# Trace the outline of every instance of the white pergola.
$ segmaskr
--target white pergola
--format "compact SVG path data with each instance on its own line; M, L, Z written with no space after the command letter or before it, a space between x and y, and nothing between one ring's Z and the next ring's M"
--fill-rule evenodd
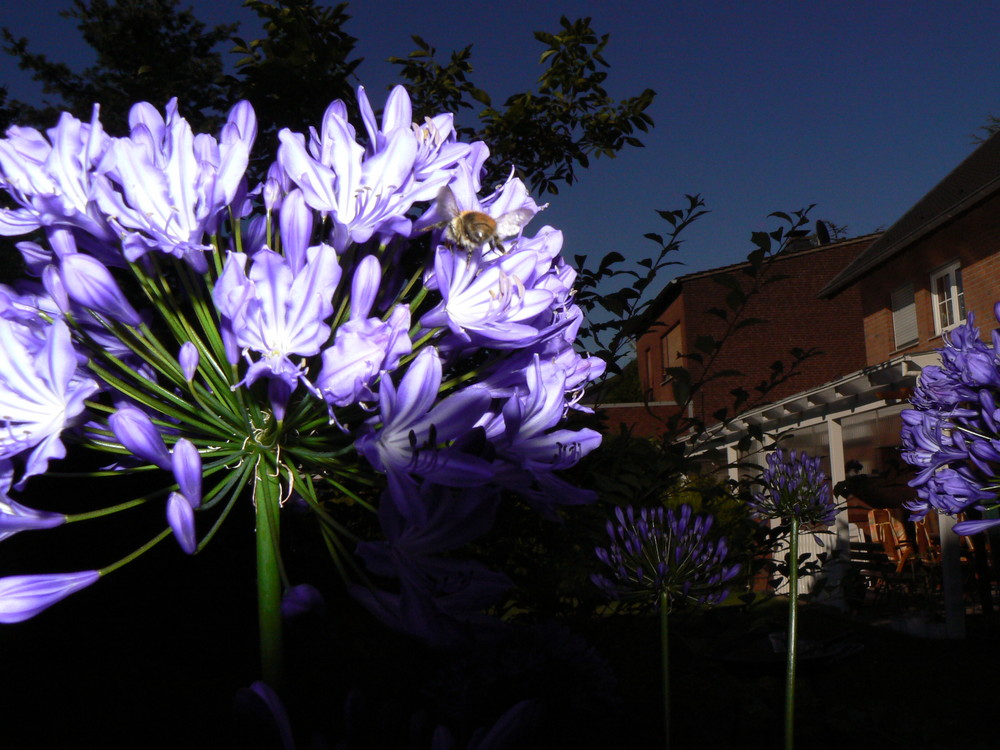
M751 427L759 427L765 435L764 449L779 435L825 425L829 448L830 476L833 486L846 479L843 427L843 419L894 406L905 408L907 396L924 366L940 362L936 351L902 356L878 365L860 370L833 381L743 413L729 422L709 428L693 454L724 450L729 478L739 481L738 461L747 457L739 453L737 445ZM963 637L965 630L965 615L962 595L959 538L950 532L955 521L949 516L939 515L942 558L942 573L947 637ZM837 560L847 561L850 536L847 508L843 508L838 515L835 527ZM846 566L827 565L826 570L834 592ZM800 540L800 552L824 552L809 535ZM800 579L800 591L804 591L811 581Z

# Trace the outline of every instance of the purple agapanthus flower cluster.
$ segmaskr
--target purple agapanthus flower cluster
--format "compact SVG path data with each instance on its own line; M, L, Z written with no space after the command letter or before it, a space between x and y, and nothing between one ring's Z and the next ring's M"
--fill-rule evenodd
M829 479L821 467L821 459L800 452L778 449L767 455L767 467L759 478L761 488L752 492L749 503L751 511L756 518L785 520L796 519L804 526L828 526L834 523L838 509L833 501Z
M643 508L637 512L632 506L615 508L616 523L609 519L607 526L610 544L595 550L598 559L608 567L608 572L592 575L591 580L611 598L648 600L658 606L661 596L666 595L670 603L687 599L709 604L718 604L728 596L728 589L723 585L739 573L740 565L728 561L727 539L710 534L715 518L710 514L695 514L690 505L684 504L677 509Z
M992 331L992 346L981 341L971 312L966 322L943 335L945 346L940 349L941 364L923 368L911 400L915 408L902 412L902 458L918 471L909 484L916 489L917 499L905 503L915 519L922 518L932 509L952 516L974 509L983 510L998 507L997 491L1000 487L1000 415L996 402L1000 392L1000 361L997 356L1000 339L1000 329ZM1000 523L997 519L960 521L954 528L958 534L973 534ZM1000 321L999 302L994 311Z
M313 511L339 567L351 568L354 534L336 514L344 503L379 511L388 542L360 546L361 557L373 572L403 580L401 593L360 595L384 619L428 630L427 613L444 615L445 628L466 620L506 582L494 573L438 556L481 533L499 489L515 490L548 516L561 504L587 502L592 494L570 486L557 475L599 444L598 433L559 426L605 364L573 350L583 314L573 301L574 273L559 256L563 235L548 225L475 249L453 247L437 198L446 187L458 205L496 218L514 210L531 217L541 210L516 177L480 196L486 145L459 141L448 113L414 124L408 94L397 86L378 119L363 89L359 90L361 136L341 101L331 103L317 128L304 135L282 129L277 157L260 185L250 185L245 174L258 130L249 103L235 104L218 136L194 133L173 100L162 114L146 102L133 106L125 136L106 134L96 106L89 123L66 114L48 131L12 126L0 142L0 185L13 207L0 209L0 234L16 238L28 274L0 293L0 537L152 506L164 521L163 531L126 557L92 571L0 578L0 620L25 619L172 535L187 554L199 551L236 504L253 502L266 565L281 571L280 518L288 498ZM144 496L107 508L67 504L41 511L22 503L36 475L55 472L70 443L103 454L105 470L150 476Z

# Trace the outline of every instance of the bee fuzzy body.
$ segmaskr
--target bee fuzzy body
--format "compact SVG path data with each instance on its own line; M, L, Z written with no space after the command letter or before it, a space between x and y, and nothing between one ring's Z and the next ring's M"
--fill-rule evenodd
M446 186L441 191L438 197L438 209L447 219L431 228L446 226L445 239L453 248L465 250L470 260L477 249L486 245L504 252L501 241L516 236L533 216L533 212L524 208L518 209L505 213L496 219L481 211L459 209L454 195L450 188Z

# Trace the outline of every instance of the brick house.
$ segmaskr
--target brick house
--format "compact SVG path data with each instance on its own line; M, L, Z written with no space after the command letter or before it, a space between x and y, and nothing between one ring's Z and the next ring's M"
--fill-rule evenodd
M937 362L942 333L963 322L968 313L974 314L985 341L996 324L992 309L1000 297L1000 134L982 144L866 249L822 285L817 294L821 300L833 302L845 295L860 297L865 365L856 371L845 370L828 383L777 399L772 404L747 411L725 426L717 426L703 444L704 455L719 463L748 457L734 448L751 423L785 438L784 445L822 456L834 484L846 479L845 463L856 462L866 476L892 474L898 465L900 413L909 406L907 399L922 367ZM883 487L885 504L897 505L912 495L904 468L897 480ZM837 521L838 545L843 549L854 530L845 511ZM941 533L942 545L954 543L955 535ZM962 628L952 620L948 630L954 635ZM950 518L940 518L943 533L951 524Z
M890 227L836 273L816 286L820 301L860 300L864 351L862 367L833 372L826 383L810 383L796 393L777 395L770 404L747 410L725 426L716 426L704 447L730 451L749 423L790 436L792 447L814 448L831 459L828 469L835 482L844 478L843 461L858 460L867 474L883 470L898 446L899 412L906 408L909 391L922 367L936 361L942 333L963 321L967 313L973 313L986 341L994 325L993 306L1000 297L1000 137L994 136L984 143ZM847 433L836 440L833 431Z
M821 350L822 354L804 360L797 374L774 387L766 396L768 402L834 379L840 374L861 368L865 362L860 291L851 288L830 301L816 299L822 286L870 245L877 234L828 244L787 249L774 257L762 275L774 280L752 297L740 318L756 318L765 321L745 328L727 338L709 372L734 371L742 373L712 380L698 391L687 412L709 425L719 422L722 409L730 417L733 413L733 388L744 387L750 394L750 405L762 399L753 388L772 377L772 363L778 360L788 363L792 347ZM610 427L624 421L638 435L654 435L663 430L658 419L680 409L668 367L687 367L695 380L702 374L702 366L680 354L698 351L697 338L706 335L721 340L729 323L711 310L723 310L734 283L748 293L754 280L747 273L749 262L684 275L669 282L653 303L646 316L651 322L636 341L640 384L649 404L606 405Z

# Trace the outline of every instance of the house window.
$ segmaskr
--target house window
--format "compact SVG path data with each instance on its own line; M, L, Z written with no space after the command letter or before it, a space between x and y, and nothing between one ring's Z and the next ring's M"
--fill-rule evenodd
M663 370L661 382L666 382L670 379L666 372L666 368L670 366L669 337L669 332L660 337L661 361Z
M916 310L914 295L914 287L912 283L908 283L892 292L891 297L891 307L895 346L897 350L916 343L919 337L918 332Z
M652 357L652 351L650 348L646 348L644 357L646 366L646 379L647 389L652 389L654 382L653 376L654 368Z
M966 315L960 265L956 261L931 275L931 293L935 327L935 333L939 334L963 322Z
M667 383L673 378L667 371L668 368L682 366L680 354L682 350L681 328L678 322L661 337L661 359L663 368L662 377L662 383Z

